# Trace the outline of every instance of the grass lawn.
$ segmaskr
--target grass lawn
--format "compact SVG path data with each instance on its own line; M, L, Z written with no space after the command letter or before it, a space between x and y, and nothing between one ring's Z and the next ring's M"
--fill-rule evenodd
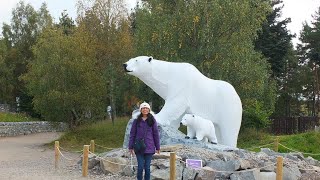
M292 152L296 151L305 153L307 153L303 155L306 157L310 156L320 161L320 132L309 131L311 132L299 133L301 134L284 135L278 136L279 140L278 151L283 153ZM260 148L255 147L263 146L266 148L274 149L274 143L277 136L274 136L267 133L255 131L257 130L245 130L245 132L240 133L238 140L238 147L240 148L247 149L253 151L260 151ZM316 155L310 155L312 154L318 154ZM287 149L290 148L291 150Z
M6 113L0 112L0 122L23 122L34 121L38 121L38 119L31 118L23 114L15 113Z
M107 148L118 148L122 147L124 139L125 129L126 131L126 126L130 118L128 117L123 117L115 120L114 125L113 125L111 120L106 120L85 125L80 126L76 130L67 132L59 139L59 143L61 147L67 150L72 151L79 151L83 149L83 145L89 145L91 140L94 140L96 145L95 148L95 152L104 152L108 150ZM54 142L49 145L53 146ZM102 146L104 147L99 147L99 145Z

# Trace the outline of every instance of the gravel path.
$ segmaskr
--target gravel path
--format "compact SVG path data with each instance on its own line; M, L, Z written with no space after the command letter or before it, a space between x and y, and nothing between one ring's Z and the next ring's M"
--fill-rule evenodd
M81 170L76 166L77 162L80 158L80 154L76 153L63 152L64 155L70 159L73 159L73 161L69 161L61 157L61 159L58 170L55 170L54 165L54 150L43 145L47 143L51 142L57 139L62 134L53 132L54 133L41 133L28 135L24 136L8 137L0 137L0 179L25 180L47 180L90 179L94 179L94 177L83 178L82 175Z

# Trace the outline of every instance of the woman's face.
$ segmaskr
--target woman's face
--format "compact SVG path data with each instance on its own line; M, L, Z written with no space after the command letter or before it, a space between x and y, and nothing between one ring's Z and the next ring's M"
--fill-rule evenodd
M150 109L146 107L143 107L141 110L142 115L147 115L150 111Z

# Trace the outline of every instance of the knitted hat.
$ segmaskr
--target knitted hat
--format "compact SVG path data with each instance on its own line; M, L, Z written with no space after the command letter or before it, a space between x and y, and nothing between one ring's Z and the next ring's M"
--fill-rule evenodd
M148 103L144 102L140 105L139 111L140 110L141 112L141 109L146 107L147 108L150 110L151 110L150 105Z

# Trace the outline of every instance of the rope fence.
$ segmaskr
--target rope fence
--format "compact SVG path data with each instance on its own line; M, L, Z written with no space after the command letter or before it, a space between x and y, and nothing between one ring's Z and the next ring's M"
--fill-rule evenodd
M288 150L298 153L306 154L307 155L320 156L320 152L319 154L308 153L300 152L296 150L290 148L280 143L278 144Z
M263 145L259 146L255 146L247 149L249 150L258 149L264 147L266 147L274 144L275 143L271 143Z
M272 145L274 145L274 151L277 152L278 152L278 147L279 145L288 150L292 152L299 153L307 155L320 156L320 153L315 154L313 153L309 153L301 152L297 150L295 150L284 145L279 142L279 137L276 137L274 142L273 143L269 143L264 145L251 147L252 148L247 148L247 150L252 150L260 148L265 147Z
M131 153L130 155L128 164L114 162L100 156L94 152L96 147L112 150L117 148L109 148L95 143L94 140L90 140L90 145L84 145L83 150L77 151L72 151L78 153L82 153L78 158L72 158L68 157L62 153L60 149L67 152L59 145L59 141L55 141L55 168L58 168L59 162L61 157L69 161L78 161L79 157L83 156L82 159L82 176L85 177L88 175L88 162L89 160L88 155L91 154L95 156L99 159L115 165L124 166L124 168L129 167L133 168L138 166L137 164L133 164L133 158ZM238 171L222 171L213 169L209 170L203 167L199 167L195 166L184 161L178 158L178 162L182 163L186 168L187 166L197 170L210 171L221 173L240 173L253 171L268 168L266 167L276 166L276 174L277 180L282 180L282 169L284 163L288 166L288 162L283 162L283 156L277 156L277 162L261 167L255 167L255 168ZM277 137L274 142L259 146L248 148L248 150L260 148L269 146L274 144L274 150L278 150L279 145L284 148L293 152L316 156L320 154L306 153L300 152L284 145L279 142L279 138ZM170 177L174 177L175 171L176 156L175 152L170 152ZM301 170L310 171L314 171L317 169L305 169L299 168ZM151 165L158 165L155 163L151 163ZM123 150L129 152L127 149L121 149Z

